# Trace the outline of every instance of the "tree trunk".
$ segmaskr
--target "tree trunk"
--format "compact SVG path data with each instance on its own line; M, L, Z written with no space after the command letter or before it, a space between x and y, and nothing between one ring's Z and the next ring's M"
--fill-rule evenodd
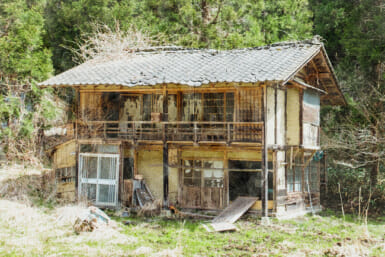
M209 14L209 5L207 1L208 0L201 0L201 14L202 18L201 37L201 42L209 43L208 42L207 29L209 22L210 19Z
M378 181L378 177L380 164L379 160L377 159L373 165L371 170L370 175L371 186L375 186L376 185Z

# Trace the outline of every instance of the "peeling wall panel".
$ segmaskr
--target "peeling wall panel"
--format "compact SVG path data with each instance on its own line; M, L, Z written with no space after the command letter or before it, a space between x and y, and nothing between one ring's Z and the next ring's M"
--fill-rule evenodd
M280 145L285 145L285 91L283 90L277 90L277 144Z
M287 91L287 111L286 109L287 115L287 144L290 145L299 145L300 143L300 95L298 89L294 88L289 88Z
M267 133L266 136L266 143L269 147L269 145L273 145L275 142L275 132L274 134L275 126L275 89L271 87L267 87L267 109L266 128Z
M162 151L139 150L138 153L138 174L143 175L145 181L152 193L156 199L163 199L163 158Z
M55 169L60 168L75 166L76 164L76 143L74 140L73 142L59 146L58 146L53 158L54 162L54 165Z

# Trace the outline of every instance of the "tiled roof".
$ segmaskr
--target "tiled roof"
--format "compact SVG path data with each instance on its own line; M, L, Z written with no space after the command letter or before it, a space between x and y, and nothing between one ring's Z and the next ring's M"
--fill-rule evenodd
M122 57L106 60L92 60L80 65L40 83L41 86L69 86L92 85L117 85L130 87L140 85L153 85L167 83L181 84L195 86L216 82L253 82L276 81L287 81L304 64L322 49L322 44L316 41L305 41L294 43L282 43L269 46L234 50L174 49L166 48L162 50L145 51L133 53Z

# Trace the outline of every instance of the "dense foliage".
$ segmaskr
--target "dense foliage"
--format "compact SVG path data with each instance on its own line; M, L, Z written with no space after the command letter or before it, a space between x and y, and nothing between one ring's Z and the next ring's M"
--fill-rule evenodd
M279 41L309 38L314 34L319 34L324 38L326 48L335 68L348 103L347 107L331 108L324 108L322 113L324 134L324 145L328 150L329 162L334 178L343 184L353 183L346 174L365 174L357 177L357 186L366 187L364 191L368 192L375 187L381 188L383 184L385 146L385 81L385 0L354 0L350 1L336 0L282 0L276 1L254 0L124 0L117 1L109 0L3 0L0 4L0 112L1 116L0 137L6 145L22 143L13 150L24 152L25 142L21 139L34 138L29 143L35 147L40 130L45 127L54 116L55 112L47 93L36 87L36 82L76 65L74 52L87 35L93 35L95 29L101 24L108 26L112 32L118 27L123 32L129 29L133 36L137 30L148 36L158 44L173 44L191 47L205 47L225 49L263 45ZM335 184L331 183L331 192L335 192ZM351 194L356 194L357 187L353 187Z
M43 37L45 32L44 27L45 20L43 16L44 3L42 3L19 0L16 1L10 0L0 2L0 84L1 88L0 101L0 139L3 144L3 147L7 152L9 158L16 158L36 162L34 155L39 149L36 144L39 140L38 136L42 129L47 125L49 120L54 117L55 110L51 102L45 97L48 93L36 87L36 82L47 78L53 71L50 51L44 46Z
M335 1L311 1L314 17L315 33L319 34L326 39L325 44L329 54L333 61L343 90L348 101L348 106L336 109L330 108L324 108L322 117L325 136L325 147L329 148L330 164L329 162L332 192L336 192L336 183L340 182L346 194L347 201L357 205L360 187L367 200L372 191L375 196L376 206L382 209L385 203L384 197L385 193L384 169L385 159L385 25L385 2L381 0L358 0L348 1L339 0Z
M307 0L268 1L258 0L165 0L161 1L153 0L144 0L124 1L102 0L95 1L85 0L64 1L60 0L52 0L47 5L45 15L46 19L47 37L46 44L51 48L53 55L53 60L56 71L63 71L74 65L69 49L76 47L76 43L84 33L92 33L93 23L101 23L113 27L118 20L121 29L125 30L133 26L158 38L160 44L174 44L192 47L231 48L262 45L290 39L303 39L311 36L312 32L311 12L308 8Z

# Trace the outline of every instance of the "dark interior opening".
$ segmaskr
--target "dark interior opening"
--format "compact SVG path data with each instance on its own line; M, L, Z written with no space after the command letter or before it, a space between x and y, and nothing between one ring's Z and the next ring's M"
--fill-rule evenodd
M261 162L257 161L251 161L229 160L229 197L230 201L234 201L238 196L250 196L257 197L261 200L262 192L262 178L263 174L261 168ZM272 169L272 162L267 163L269 167L268 182L268 199L273 201L273 172L269 170Z
M123 179L133 179L134 173L134 159L132 158L124 158L123 175Z
M238 196L249 196L258 197L258 199L261 199L261 172L246 172L234 171L229 173L229 195L230 201L234 201Z

